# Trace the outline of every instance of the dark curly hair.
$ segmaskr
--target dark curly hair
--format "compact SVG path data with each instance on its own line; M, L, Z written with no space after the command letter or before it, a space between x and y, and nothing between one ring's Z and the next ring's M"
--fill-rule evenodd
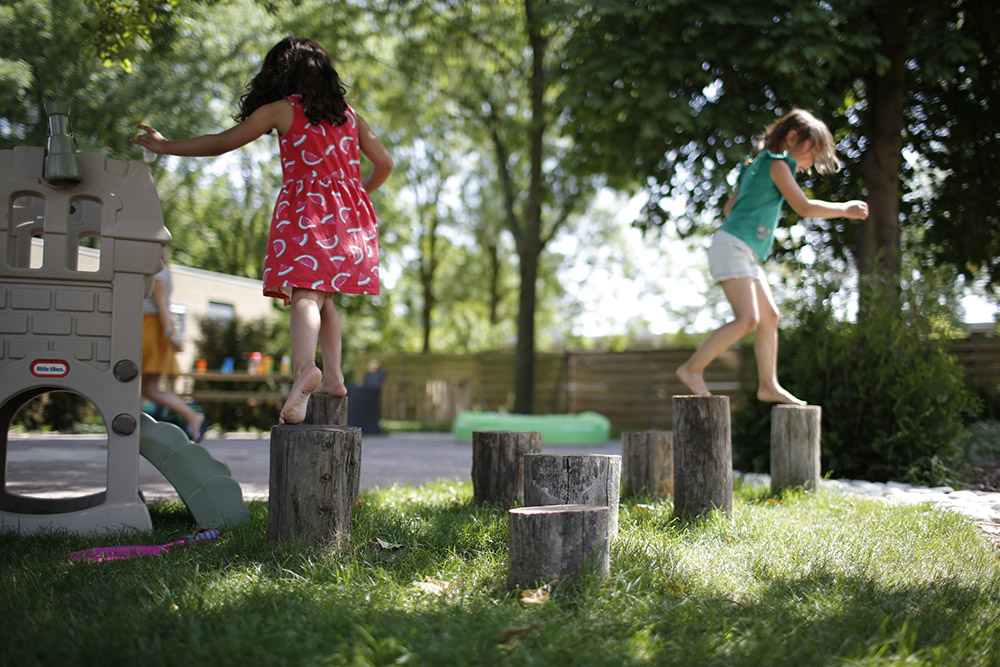
M240 99L239 113L234 118L240 123L261 106L285 98L290 95L301 95L301 101L310 124L318 124L324 119L334 125L340 125L346 122L347 103L344 96L346 91L325 50L312 40L290 35L277 43L267 54L259 72L247 85L247 91Z

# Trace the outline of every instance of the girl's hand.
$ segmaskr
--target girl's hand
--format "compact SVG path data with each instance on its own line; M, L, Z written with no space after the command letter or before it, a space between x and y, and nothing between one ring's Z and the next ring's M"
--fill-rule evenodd
M858 200L853 200L845 203L846 209L844 215L844 217L855 219L866 219L868 216L868 206L866 202Z
M164 154L165 148L167 141L158 131L148 126L142 125L136 125L138 129L144 130L144 134L132 138L130 141L156 154Z

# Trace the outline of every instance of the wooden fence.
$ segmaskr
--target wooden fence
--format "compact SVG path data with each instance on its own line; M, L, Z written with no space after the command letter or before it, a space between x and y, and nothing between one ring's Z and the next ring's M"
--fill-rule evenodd
M537 354L536 370L536 412L552 414L596 411L610 418L614 431L672 428L672 395L690 393L675 377L674 369L691 354L691 348L662 349L618 352L573 352ZM495 411L513 408L514 357L513 351L475 354L429 354L367 355L363 365L376 358L387 375L381 393L381 417L448 424L463 410ZM964 368L970 380L979 384L1000 382L1000 338L977 336L950 344L950 349ZM737 403L741 397L741 382L752 387L756 380L748 363L753 353L751 348L737 347L724 352L708 369L705 377L713 393L728 395Z

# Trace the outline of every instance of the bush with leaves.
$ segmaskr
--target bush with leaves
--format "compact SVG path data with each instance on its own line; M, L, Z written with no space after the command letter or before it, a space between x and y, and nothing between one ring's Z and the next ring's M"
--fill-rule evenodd
M221 369L224 358L233 358L237 371L245 371L249 362L249 355L254 351L278 359L289 350L287 324L279 321L272 322L264 318L253 320L243 320L238 317L230 320L203 318L199 321L201 335L196 345L198 357L205 359L209 369ZM252 399L248 401L203 402L200 406L211 421L223 430L268 429L276 423L281 404L262 399ZM270 392L281 391L283 387L256 382L215 382L207 380L196 380L195 390L252 391Z
M969 391L960 365L946 350L936 323L911 302L902 306L895 290L871 286L868 312L855 323L837 320L829 306L829 296L801 306L780 336L779 378L787 389L810 404L822 407L822 469L836 476L881 481L893 479L917 482L939 482L958 464L959 450L954 441L963 429L963 416L978 413L980 401ZM733 418L734 463L738 469L763 471L769 466L771 404L750 400Z

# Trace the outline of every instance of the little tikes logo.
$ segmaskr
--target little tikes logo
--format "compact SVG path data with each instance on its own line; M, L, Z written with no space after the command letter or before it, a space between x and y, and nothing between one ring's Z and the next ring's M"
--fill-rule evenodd
M65 377L69 371L69 366L66 362L59 360L39 360L32 363L31 368L32 375L43 378L58 378Z

